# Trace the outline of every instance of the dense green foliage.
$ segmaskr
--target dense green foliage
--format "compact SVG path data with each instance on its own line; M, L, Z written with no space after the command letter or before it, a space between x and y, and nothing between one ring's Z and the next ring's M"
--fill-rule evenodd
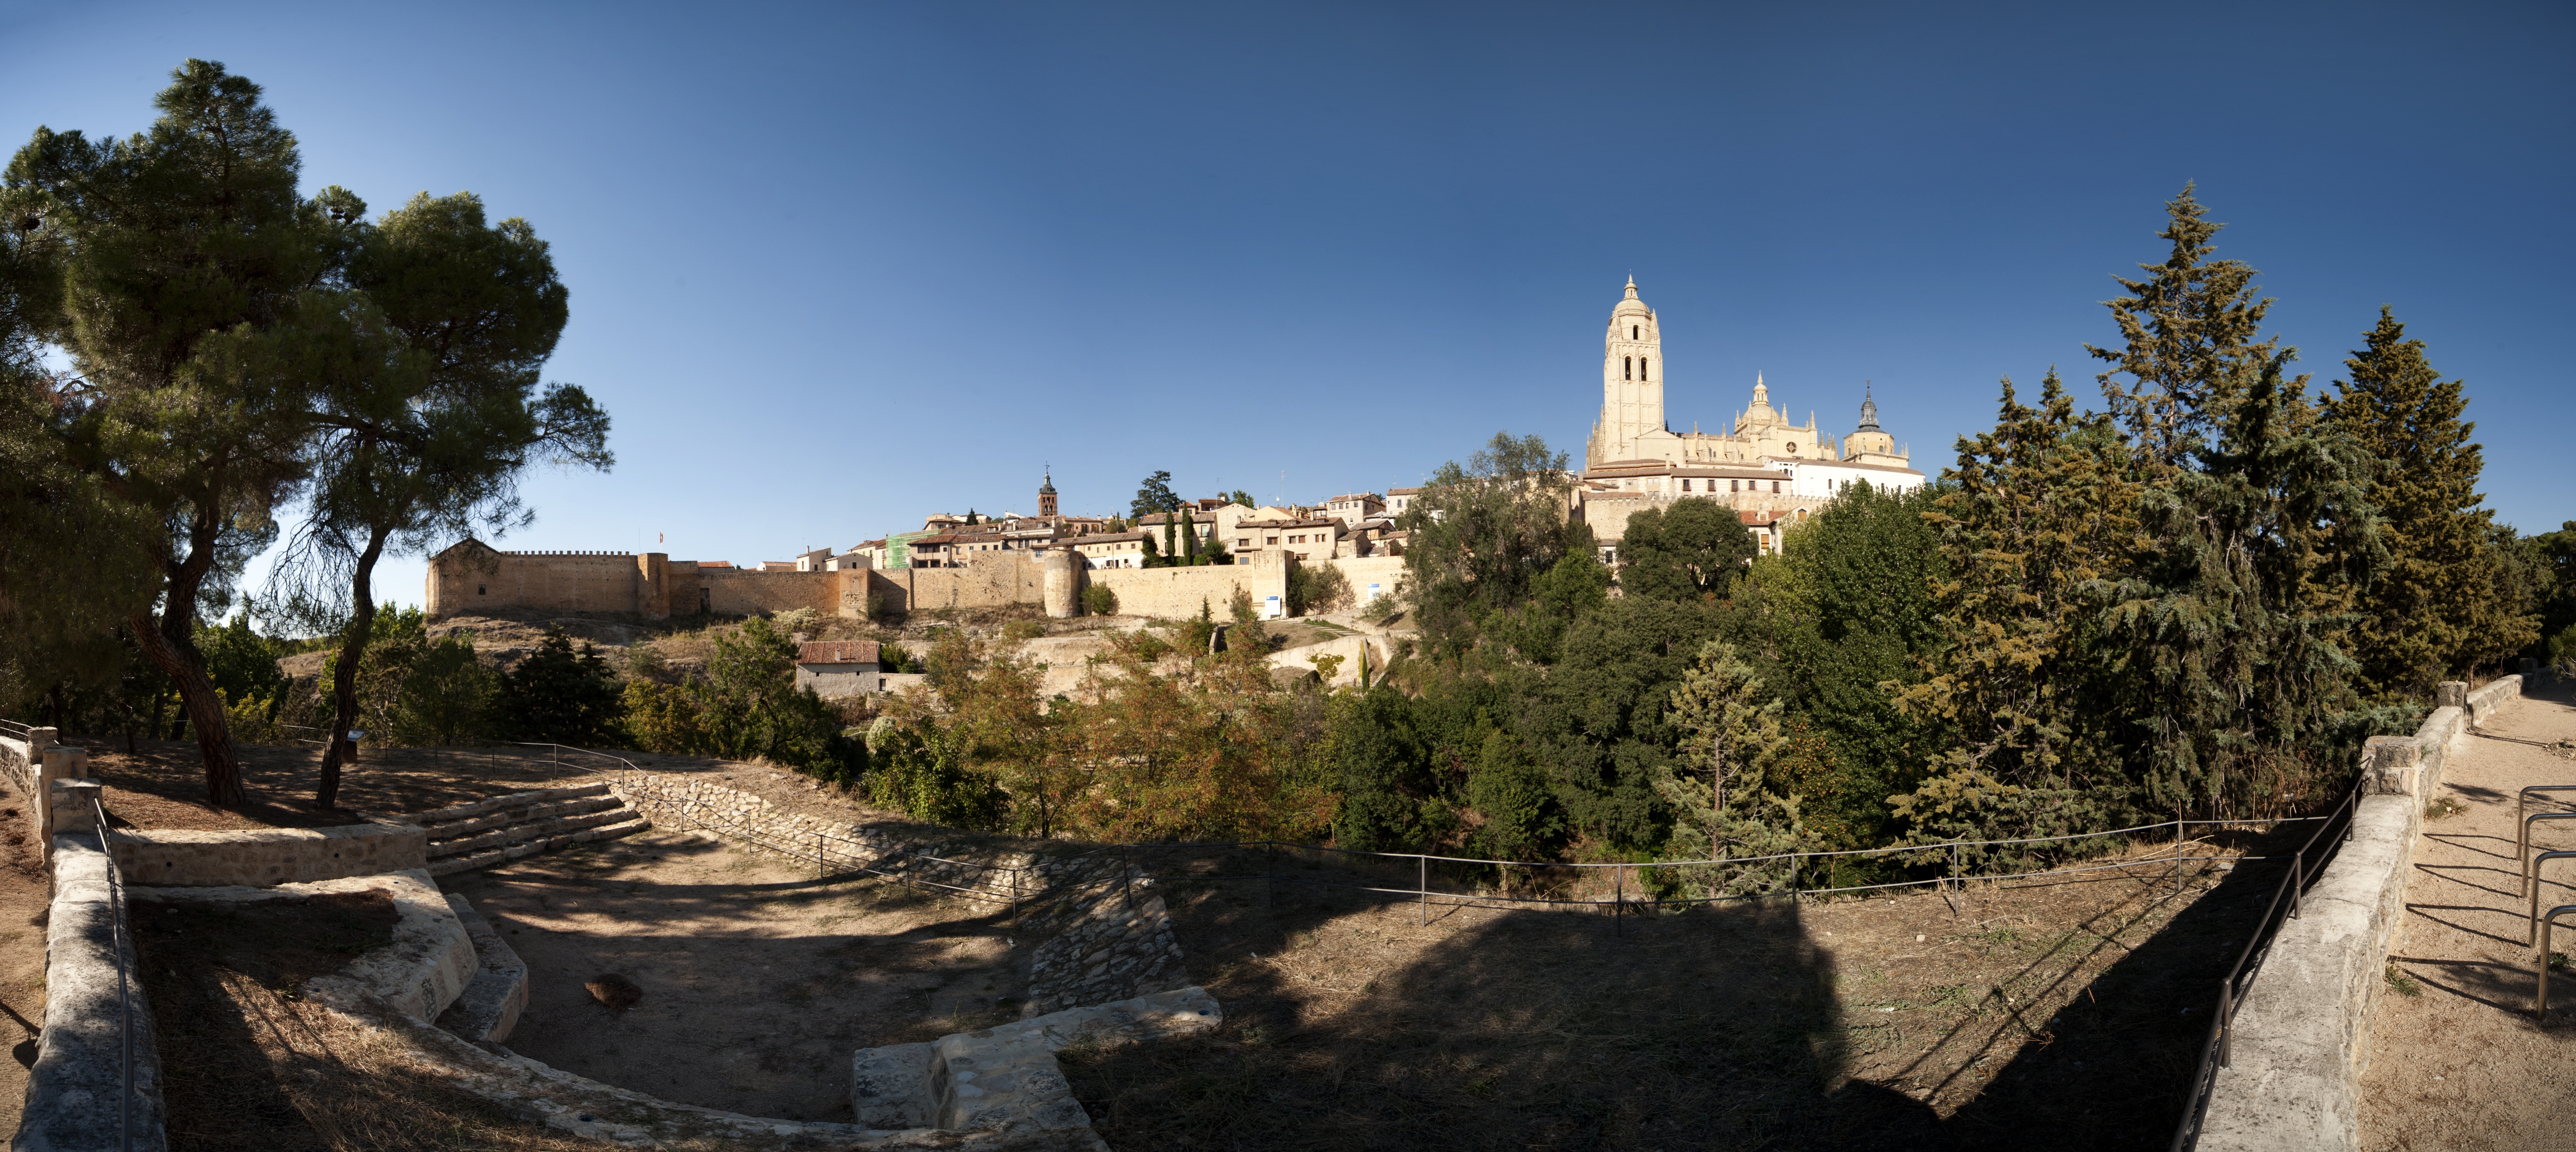
M487 226L474 196L423 197L371 224L359 197L334 185L302 198L300 149L249 80L193 58L174 72L150 129L120 141L38 128L0 175L0 406L0 527L87 586L0 559L0 599L42 615L18 649L13 696L54 696L138 679L125 656L145 658L183 704L217 805L244 799L230 743L231 711L197 644L199 621L222 615L247 561L279 536L278 515L300 500L305 516L281 571L290 577L272 609L344 638L331 731L352 727L361 709L355 677L373 645L370 571L386 549L423 550L476 524L515 524L514 476L535 458L605 465L606 419L576 387L537 388L537 372L565 322L565 296L542 244L523 220ZM39 369L32 351L49 344L74 366L60 379ZM318 800L330 805L344 748L334 743ZM86 540L60 535L79 522Z

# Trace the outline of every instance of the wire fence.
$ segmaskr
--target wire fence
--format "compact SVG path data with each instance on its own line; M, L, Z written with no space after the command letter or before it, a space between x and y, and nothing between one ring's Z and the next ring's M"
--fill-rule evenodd
M2356 805L2367 784L2367 775L2327 815L2311 818L2322 822L2297 852L2288 857L2290 866L2276 886L2270 904L2222 983L2216 1011L2189 1088L2184 1111L2170 1146L2172 1152L2182 1152L2193 1145L2200 1134L2219 1070L2230 1064L2234 1016L2243 1001L2247 987L2258 973L2278 930L2286 918L2298 918L2303 890L2322 872L2340 846L2351 839ZM2340 826L2340 834L2331 838L2326 835Z
M114 855L111 828L103 806L95 794L90 800L104 858L110 908L111 950L117 974L121 1093L119 1104L120 1149L132 1152L134 1141L135 1059L135 987L140 978L132 969L133 964L124 897L124 881Z
M1952 894L1968 883L2035 880L2162 866L2260 861L2278 858L2230 852L2186 852L2193 829L2259 829L2332 820L2334 816L2173 820L2109 830L2040 837L1945 841L1874 848L1683 860L1562 863L1366 851L1273 840L1246 840L1106 845L1081 854L1020 866L914 852L895 842L849 832L778 829L692 797L655 797L654 802L679 813L681 824L814 865L817 880L850 873L876 875L914 887L1018 907L1033 899L1107 884L1263 882L1270 893L1287 884L1410 898L1427 918L1433 907L1582 910L1614 917L1742 901L1794 899L1925 888ZM1968 850L2057 845L2075 852L2129 844L2168 833L2170 850L2130 859L2058 867L1976 871L1968 866ZM1931 876L1860 884L1801 884L1809 866L1847 858L1897 861L1901 866L1935 869ZM1675 895L1691 871L1734 870L1786 861L1787 882L1750 891ZM573 746L530 741L519 746L544 750L553 765L579 772L642 771L626 757ZM1258 870L1149 868L1146 861L1185 852L1220 856L1216 864L1248 864L1257 854ZM1328 860L1342 872L1373 872L1387 884L1312 875ZM1102 855L1117 861L1115 867L1077 866L1073 861ZM1281 865L1310 859L1318 863L1302 870ZM1401 872L1412 872L1410 886L1393 880Z

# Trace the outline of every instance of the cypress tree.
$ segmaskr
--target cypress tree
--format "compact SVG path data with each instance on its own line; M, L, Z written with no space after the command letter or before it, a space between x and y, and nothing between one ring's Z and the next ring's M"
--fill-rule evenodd
M2131 433L2130 478L2140 486L2137 535L2121 578L2096 586L2104 604L2097 658L2113 679L2113 710L2127 730L2118 736L2146 803L2161 811L2261 812L2310 801L2320 766L2331 762L2357 667L2338 643L2354 620L2353 604L2387 554L2365 491L2369 462L2306 395L2308 377L2287 374L2296 351L2258 334L2270 301L2256 296L2253 268L2211 255L2219 225L2207 221L2188 187L2168 205L2169 257L2139 280L2119 279L2128 295L2107 303L2126 341L2121 348L2089 350L2114 366L2099 377L2112 415Z
M1938 534L1946 568L1932 588L1941 636L1936 655L1917 657L1927 676L1898 695L1896 708L1933 730L1936 754L1913 792L1890 800L1922 840L2049 835L2105 826L2111 816L2093 798L2126 794L2121 765L2102 722L2105 684L2086 640L2094 602L2087 589L2119 572L2136 526L2137 486L2127 478L2127 445L2105 416L2080 416L2053 369L2045 377L2037 407L2022 404L2007 378L1995 428L1959 442L1959 460L1927 520Z
M2388 524L2390 561L2362 597L2354 650L2366 690L2394 698L2428 700L2439 681L2462 677L2478 665L2498 660L2528 645L2538 635L2537 617L2516 614L2504 599L2492 517L2476 487L2482 468L2482 447L2469 441L2475 425L2461 419L2467 401L2461 380L2444 381L2428 362L2423 341L2409 338L2385 305L2363 348L2345 362L2351 377L2326 404L2334 425L2378 462L2367 490Z
M1182 557L1176 548L1175 527L1174 520L1176 513L1167 507L1163 514L1163 551L1165 564L1175 566L1183 563Z
M1202 562L1199 543L1195 530L1194 520L1188 518L1188 513L1184 511L1175 511L1172 515L1183 518L1180 525L1180 549L1175 555L1184 565L1195 566Z

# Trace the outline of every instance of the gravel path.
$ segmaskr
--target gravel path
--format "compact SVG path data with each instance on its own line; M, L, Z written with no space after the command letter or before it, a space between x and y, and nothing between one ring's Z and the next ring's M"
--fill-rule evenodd
M2576 973L2563 969L2553 981L2553 1010L2546 1028L2533 1021L2534 970L2515 850L2515 794L2529 784L2576 783L2576 762L2560 741L2576 740L2576 709L2564 681L2535 687L2471 737L2466 753L2453 759L2416 842L2401 921L2384 987L2371 1015L2360 1119L2365 1149L2507 1149L2576 1148L2562 1105L2576 1096ZM2542 892L2542 907L2576 902L2576 869L2556 860ZM2576 848L2576 820L2536 825L2534 850ZM2576 806L2555 800L2534 803L2533 811L2576 811ZM2576 954L2576 933L2561 932L2555 951Z

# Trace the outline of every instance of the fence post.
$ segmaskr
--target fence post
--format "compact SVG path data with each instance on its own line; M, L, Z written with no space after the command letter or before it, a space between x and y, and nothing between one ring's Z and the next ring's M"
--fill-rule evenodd
M1419 925L1427 928L1427 856L1418 856L1418 882L1417 886L1419 905Z
M2291 887L2293 906L2290 914L2291 918L2300 918L2300 891L2304 882L2304 865L2303 852L2293 855L2293 873Z
M2220 1020L2220 1040L2219 1063L2221 1068L2230 1066L2232 1054L2232 978L2222 978L2222 990L2219 1004Z
M1614 935L1624 935L1624 865L1614 863Z
M824 833L818 829L816 836L817 850L817 882L823 880L825 876L825 852Z

